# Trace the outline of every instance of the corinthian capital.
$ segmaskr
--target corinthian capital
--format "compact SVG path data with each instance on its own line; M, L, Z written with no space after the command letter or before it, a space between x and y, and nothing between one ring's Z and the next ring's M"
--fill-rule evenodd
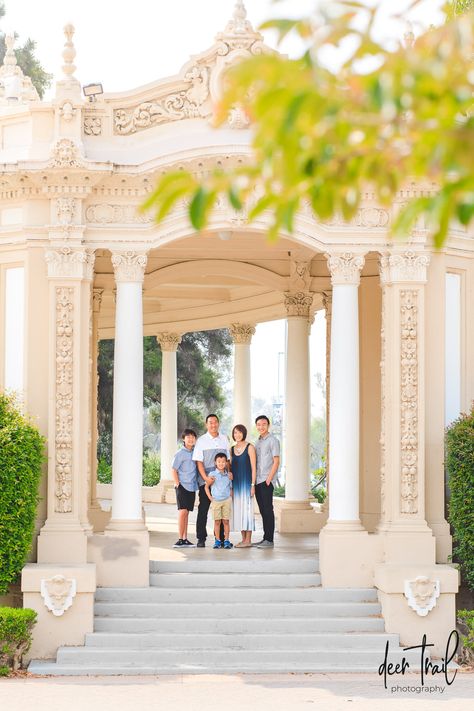
M385 254L380 257L380 276L382 284L397 282L426 282L427 276L427 269L430 259L428 255L421 253L416 253L408 250L407 252L394 254Z
M128 251L126 252L114 252L112 255L112 263L115 274L115 279L117 283L124 282L138 282L142 283L144 279L145 270L147 263L147 257L146 253Z
M77 278L81 279L92 280L95 257L94 251L85 249L74 249L67 247L54 250L46 250L45 255L45 259L47 263L48 277L53 278Z
M255 327L250 324L234 323L229 327L229 331L234 344L251 344L252 337L255 333Z
M309 318L309 310L312 304L313 300L312 294L303 292L286 292L284 296L285 298L285 307L287 312L287 316L303 316Z
M350 252L346 252L341 254L325 254L328 261L328 266L331 276L332 285L353 285L358 286L360 282L360 274L364 265L365 260L363 255L358 255Z
M175 333L165 332L161 332L163 333L158 333L156 337L162 351L176 352L178 347L182 340L181 335Z

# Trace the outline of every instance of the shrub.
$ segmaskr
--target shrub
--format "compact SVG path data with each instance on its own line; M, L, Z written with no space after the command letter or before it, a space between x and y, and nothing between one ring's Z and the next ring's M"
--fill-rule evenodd
M98 462L97 469L97 482L104 484L112 484L112 466L107 462L105 458L101 458Z
M21 665L23 655L30 649L32 638L32 629L36 621L37 613L30 609L0 607L0 675L4 676L11 670L17 670Z
M457 558L465 581L470 588L474 590L474 518L473 514L474 506L474 406L469 414L463 414L448 427L446 434L446 441L447 457L446 462L450 492L449 509L449 520L453 528L454 554Z
M145 452L143 459L143 475L142 482L143 486L154 486L159 483L161 475L161 459L159 454L149 450Z
M39 499L38 490L44 453L45 441L37 429L21 412L13 396L0 393L0 594L6 593L10 584L16 580L25 563L32 544L37 506Z
M472 664L474 657L474 610L463 609L458 611L457 615L461 630L461 651L460 649L458 660L462 663Z

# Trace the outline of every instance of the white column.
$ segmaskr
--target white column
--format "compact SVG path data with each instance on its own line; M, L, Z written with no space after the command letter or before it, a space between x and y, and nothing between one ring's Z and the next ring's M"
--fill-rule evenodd
M286 366L285 428L286 436L285 440L286 462L285 501L309 502L310 474L310 379L309 356L309 309L313 300L311 294L302 292L294 294L288 292L285 296L285 304L288 316L287 321Z
M233 323L229 329L234 345L234 377L233 400L233 425L238 424L243 424L250 431L252 425L251 412L251 370L250 349L251 339L255 332L255 326L248 324Z
M161 400L161 490L165 482L172 484L171 465L176 452L178 435L177 430L178 411L177 404L177 349L182 337L175 333L158 333L157 338L162 351Z
M329 457L331 476L331 492L329 500L329 516L328 525L343 523L345 528L360 530L362 528L359 517L359 343L358 288L360 281L360 273L364 264L364 256L345 253L338 255L327 255L332 282L331 344L330 367L331 378L329 430L331 434L329 446Z
M142 290L147 257L141 253L129 252L125 253L114 253L112 257L116 282L116 308L114 364L113 448L112 457L113 486L112 499L112 517L108 529L129 527L135 529L143 528L141 490L142 478L143 422L143 327Z

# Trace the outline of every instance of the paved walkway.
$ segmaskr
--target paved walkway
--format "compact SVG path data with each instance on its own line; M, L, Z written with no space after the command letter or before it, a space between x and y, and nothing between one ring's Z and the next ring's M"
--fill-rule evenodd
M378 711L382 708L387 711L469 711L474 697L474 674L459 673L452 685L447 687L443 677L427 682L424 688L430 690L418 692L420 680L418 675L408 675L397 683L401 688L412 687L412 692L384 690L382 679L376 675L359 674L306 674L202 676L165 676L144 678L124 677L0 679L0 708L6 711L50 711L58 705L68 711L101 711L108 708L117 711L243 711L307 711L318 708L322 711Z

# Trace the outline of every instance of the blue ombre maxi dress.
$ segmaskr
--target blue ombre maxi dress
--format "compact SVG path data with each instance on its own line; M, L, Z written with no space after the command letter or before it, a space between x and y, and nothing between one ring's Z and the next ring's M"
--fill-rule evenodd
M252 478L251 463L248 451L248 444L244 451L239 455L235 454L234 447L231 448L232 455L233 493L233 503L231 531L255 531L254 508L254 497L251 496L251 484Z

